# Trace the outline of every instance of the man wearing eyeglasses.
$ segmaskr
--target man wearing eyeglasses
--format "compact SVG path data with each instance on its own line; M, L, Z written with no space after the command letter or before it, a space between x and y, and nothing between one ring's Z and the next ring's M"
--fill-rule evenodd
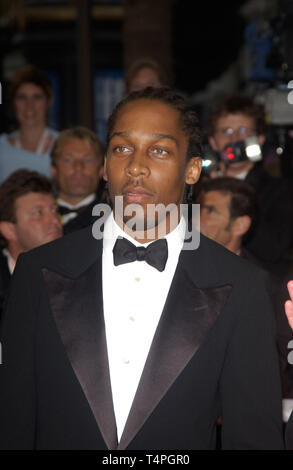
M209 138L209 143L213 150L217 152L222 152L227 145L233 143L245 140L246 138L256 136L260 147L265 143L265 115L262 107L254 103L253 99L247 96L238 95L230 95L215 106L211 113L208 126ZM220 171L227 176L236 177L244 180L255 164L252 161L248 160L225 164L221 160L220 165Z
M260 214L258 226L245 245L248 250L261 261L264 267L279 276L285 275L286 265L286 256L293 239L293 232L289 220L293 220L293 194L288 184L279 178L274 178L265 171L261 161L256 163L247 159L239 162L227 162L221 161L219 165L220 175L233 177L244 180L253 186L258 195L259 209ZM249 137L256 137L260 146L264 145L266 129L264 108L254 102L253 97L241 94L233 94L227 96L212 109L209 117L208 126L209 143L213 150L219 153L223 151L227 145L242 141Z

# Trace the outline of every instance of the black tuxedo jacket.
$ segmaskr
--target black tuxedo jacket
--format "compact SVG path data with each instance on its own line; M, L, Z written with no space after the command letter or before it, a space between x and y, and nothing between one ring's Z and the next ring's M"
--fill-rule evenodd
M264 268L280 276L284 275L284 259L286 258L288 249L292 247L293 237L293 226L290 222L293 217L293 194L292 185L290 181L283 178L273 178L263 167L260 161L250 170L245 180L248 183L254 188L258 195L259 211L259 219L256 228L251 233L245 241L245 247L261 261Z
M66 235L73 232L81 229L93 224L97 217L92 216L93 207L100 202L101 202L99 198L96 198L94 201L84 208L84 210L77 215L77 216L72 219L70 219L67 223L63 225L63 229L64 235Z
M104 325L101 268L102 241L94 240L89 228L72 234L20 256L14 276L12 289L1 336L3 363L0 367L0 449L211 449L215 447L216 423L218 416L222 416L222 446L228 449L279 449L283 448L280 380L274 333L274 318L263 272L203 236L198 250L181 252L178 264L121 440L117 443Z
M99 184L98 191L97 189L95 200L88 205L79 213L74 218L69 220L63 227L63 231L65 235L71 233L75 231L80 230L93 224L98 217L92 215L93 208L96 204L101 203L105 203L109 204L109 199L107 194L107 190L105 188L105 181L101 180Z

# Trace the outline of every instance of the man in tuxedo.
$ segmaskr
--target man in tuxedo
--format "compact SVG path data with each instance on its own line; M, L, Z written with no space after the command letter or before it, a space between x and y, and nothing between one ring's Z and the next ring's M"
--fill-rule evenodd
M54 196L51 182L45 177L37 172L24 169L20 169L11 174L0 186L0 240L2 247L0 254L0 314L2 314L3 307L8 293L12 274L19 255L45 243L47 243L62 236L62 227L57 212L57 205Z
M280 376L276 349L273 312L263 272L202 235L198 246L199 233L188 231L185 216L179 217L186 187L195 183L201 172L200 140L196 115L181 96L169 89L148 88L130 95L117 105L109 120L104 176L107 181L114 211L95 222L94 226L71 234L58 241L21 256L17 264L12 290L1 333L3 360L0 370L0 449L116 449L120 450L175 449L211 449L215 447L217 418L222 417L222 447L228 449L279 449L283 448L282 433Z
M77 126L62 131L55 142L51 154L51 170L55 183L58 194L57 202L64 229L64 234L83 228L93 223L95 219L92 216L92 209L101 199L104 185L101 182L101 178L103 166L104 148L101 142L95 133L88 128Z

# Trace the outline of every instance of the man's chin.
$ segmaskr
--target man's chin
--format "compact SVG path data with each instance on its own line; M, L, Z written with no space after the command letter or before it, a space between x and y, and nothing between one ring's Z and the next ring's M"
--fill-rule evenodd
M237 163L233 164L230 164L226 169L226 174L229 175L229 174L233 175L237 175L243 172L248 171L248 165L246 164Z
M150 230L154 228L158 225L158 220L151 221L147 219L149 218L145 214L143 218L142 218L134 216L124 216L123 219L123 223L127 228L127 229L140 232L144 232L148 230Z
M43 243L43 244L51 242L61 237L62 237L62 233L60 232L55 232L51 234L50 234Z

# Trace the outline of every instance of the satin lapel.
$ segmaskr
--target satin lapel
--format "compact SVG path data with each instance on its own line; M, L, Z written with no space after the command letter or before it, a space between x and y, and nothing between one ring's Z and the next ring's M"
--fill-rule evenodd
M101 264L99 260L75 280L44 268L43 273L55 322L66 351L69 360L84 393L108 448L113 449L117 448L117 435L112 396L107 351L103 310Z
M178 266L170 290L145 366L134 400L118 449L125 449L163 397L198 349L220 313L232 288L231 284L212 288L197 288L182 268Z

